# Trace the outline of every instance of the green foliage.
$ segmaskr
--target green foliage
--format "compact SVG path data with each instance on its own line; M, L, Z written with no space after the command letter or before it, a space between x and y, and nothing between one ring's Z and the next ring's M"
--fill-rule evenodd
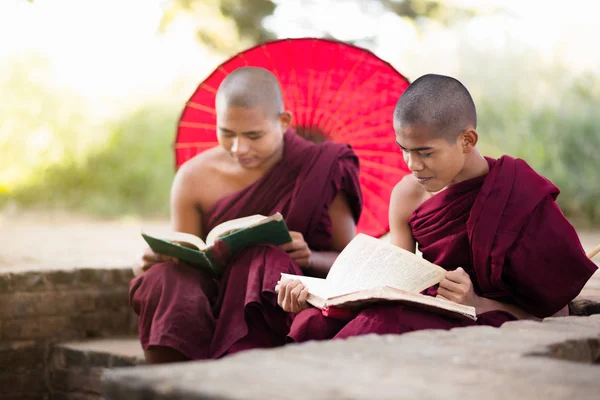
M562 191L557 201L565 213L580 225L599 224L600 220L600 122L600 76L587 75L571 80L560 74L555 74L568 83L563 85L556 80L556 92L549 94L548 98L535 97L536 103L531 97L521 96L499 96L489 97L483 96L478 100L479 130L485 144L495 149L495 156L505 153L525 159L532 167L555 183ZM534 92L529 95L540 96Z
M55 208L106 216L114 216L127 214L149 216L168 215L169 191L174 172L174 163L171 148L177 112L159 105L144 107L116 122L107 125L108 138L104 144L87 153L82 161L74 157L66 157L60 162L48 166L38 167L34 172L31 179L18 186L11 192L10 199L23 207ZM0 203L9 201L9 197L0 195Z

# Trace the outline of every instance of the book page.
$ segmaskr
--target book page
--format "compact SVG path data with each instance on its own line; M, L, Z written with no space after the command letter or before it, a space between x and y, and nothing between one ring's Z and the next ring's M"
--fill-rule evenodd
M150 233L142 232L146 235L160 239L178 244L185 247L189 247L193 249L199 250L203 250L207 247L204 241L200 238L192 234L181 232L169 232L155 235Z
M208 234L206 240L206 244L209 246L213 245L216 240L220 237L225 236L238 230L255 226L274 220L279 220L284 219L280 213L276 213L268 217L258 214L226 221L214 227Z
M300 280L303 284L309 291L309 293L320 298L324 300L328 298L327 291L327 283L325 279L304 276L300 276L282 273L281 275L282 279L296 280Z
M396 301L411 304L415 306L421 306L441 312L442 310L448 313L455 313L464 316L473 320L477 319L475 307L459 304L451 301L416 293L410 293L387 287L379 287L363 291L356 292L332 298L326 302L325 307L340 307L345 308L362 307L369 304L378 303L385 301Z
M417 293L441 281L446 272L444 269L406 250L385 242L363 234L358 234L340 254L334 263L326 279L330 289L328 294L330 298L336 296L382 286L388 286L408 292Z

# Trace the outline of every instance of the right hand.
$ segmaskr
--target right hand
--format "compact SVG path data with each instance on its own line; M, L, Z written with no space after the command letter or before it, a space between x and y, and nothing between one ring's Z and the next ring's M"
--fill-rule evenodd
M137 276L148 270L149 268L155 264L165 262L178 262L177 258L165 255L154 253L152 249L148 247L144 252L137 257L134 264L133 269L134 276Z
M278 304L287 312L297 313L309 307L307 302L308 290L299 280L283 280L277 284L276 290L278 293Z

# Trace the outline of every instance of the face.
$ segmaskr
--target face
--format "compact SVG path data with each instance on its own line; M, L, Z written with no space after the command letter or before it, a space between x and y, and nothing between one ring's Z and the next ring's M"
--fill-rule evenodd
M451 142L444 138L438 138L429 126L422 124L399 126L395 124L396 140L402 151L406 164L419 183L429 192L437 192L450 185L463 180L461 175L464 169L467 156L472 150L469 139L465 141L465 132L457 133L457 138L455 142Z
M291 116L286 112L276 118L267 118L261 107L252 108L234 107L224 107L217 111L217 134L219 143L237 162L244 169L255 169L267 166L280 158L283 150L283 135L289 124Z

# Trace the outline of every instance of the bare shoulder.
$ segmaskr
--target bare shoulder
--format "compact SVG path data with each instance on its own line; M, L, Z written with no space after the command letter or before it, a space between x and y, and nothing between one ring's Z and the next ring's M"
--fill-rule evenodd
M425 189L417 181L412 174L408 174L396 184L391 194L390 207L390 211L400 215L410 216L416 208L426 200L429 196Z
M197 155L182 165L177 172L172 187L172 196L182 196L188 198L194 203L204 209L215 201L213 194L217 194L213 189L218 188L222 177L222 167L225 154L221 147L216 147L203 152Z
M217 171L219 166L223 159L223 154L224 152L219 146L205 151L195 156L182 165L177 172L177 175L182 176L182 179L191 180L200 177L206 180L206 174Z

